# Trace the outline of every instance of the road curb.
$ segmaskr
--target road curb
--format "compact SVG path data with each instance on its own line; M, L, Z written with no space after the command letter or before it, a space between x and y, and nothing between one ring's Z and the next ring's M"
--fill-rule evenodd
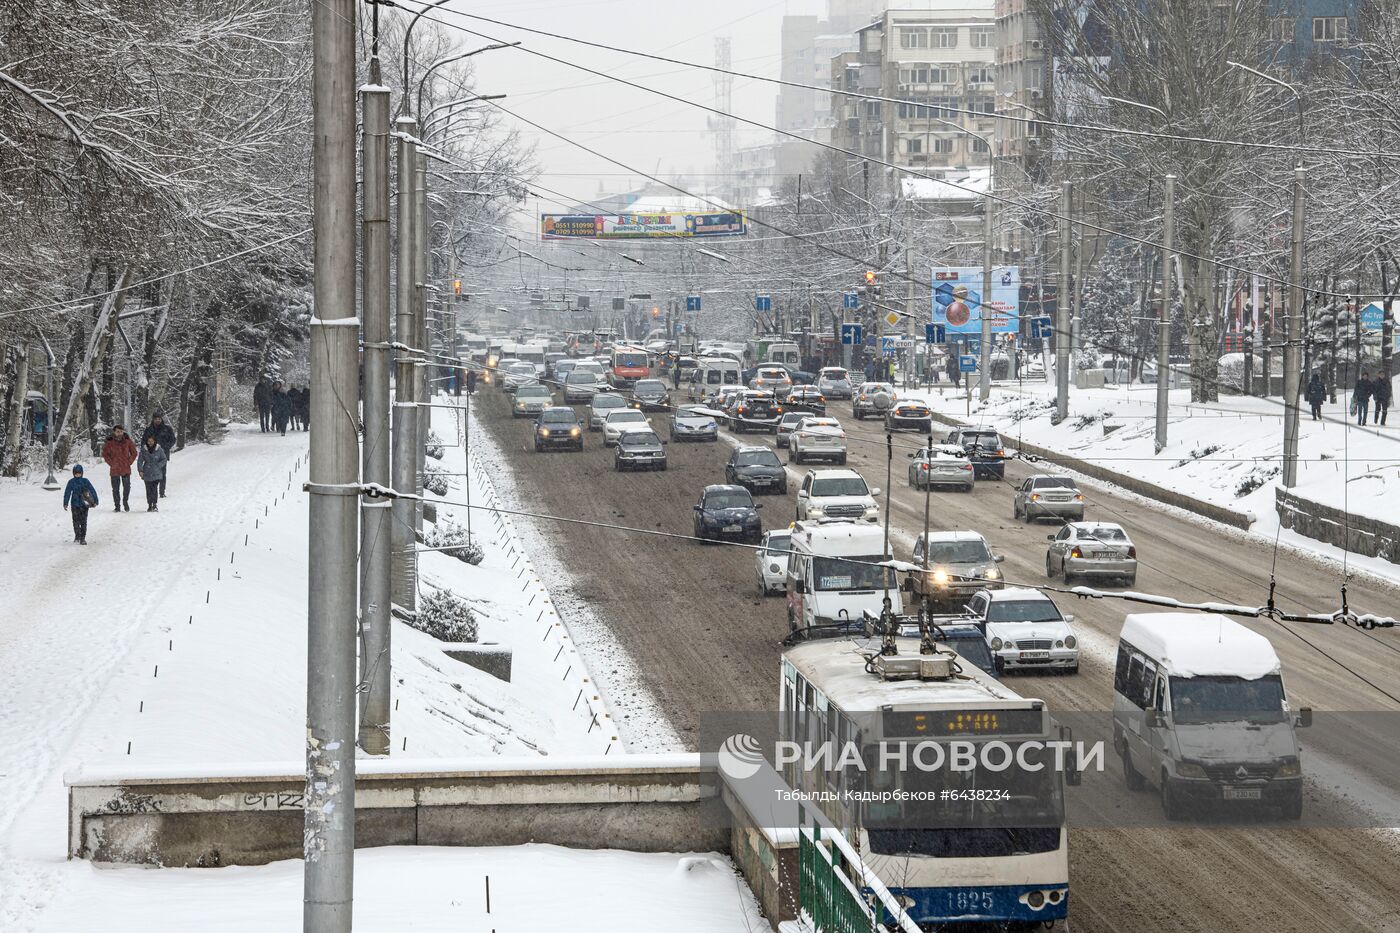
M1247 532L1255 520L1253 514L1199 501L1175 491L1056 451L1019 440L1016 448L1047 462L1101 481L1112 483L1128 491ZM969 424L934 411L933 420L954 427L965 427Z

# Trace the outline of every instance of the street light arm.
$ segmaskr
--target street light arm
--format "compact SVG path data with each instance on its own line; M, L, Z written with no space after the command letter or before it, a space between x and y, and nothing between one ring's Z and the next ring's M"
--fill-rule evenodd
M415 112L421 114L423 106L423 94L427 80L435 70L449 64L474 56L483 52L511 47L520 46L520 41L509 43L493 43L477 49L445 58L433 63L424 73L418 83L416 98L417 102L417 108Z
M1106 95L1102 95L1102 100L1126 105L1153 112L1165 119L1170 119L1165 111L1157 107L1128 99Z
M420 18L426 13L448 2L448 0L432 0L428 4L413 15L406 29L403 42L403 72L402 95L400 110L401 114L407 110L407 104L410 86L409 67L412 33Z
M1263 80L1287 89L1294 97L1301 107L1303 103L1303 97L1297 88L1291 84L1257 69L1232 60L1227 60L1226 65L1245 71Z

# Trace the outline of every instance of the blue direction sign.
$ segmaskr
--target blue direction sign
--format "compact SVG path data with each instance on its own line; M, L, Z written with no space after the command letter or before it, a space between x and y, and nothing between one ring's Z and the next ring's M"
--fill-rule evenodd
M939 344L947 342L946 325L935 323L927 323L925 326L925 339L927 344Z
M844 345L860 345L863 341L863 326L858 323L842 323L840 328L841 342Z
M970 373L976 371L978 362L975 356L969 354L959 355L959 371L963 373Z
M771 312L772 308L772 301L770 296L766 295L757 295L755 299L755 310L759 312Z
M859 309L859 295L855 292L848 292L843 294L843 309Z
M686 298L686 311L695 311L697 312L701 310L701 296L697 295L693 295Z
M1054 335L1050 317L1045 316L1043 317L1035 317L1030 319L1030 337L1035 338L1048 338Z

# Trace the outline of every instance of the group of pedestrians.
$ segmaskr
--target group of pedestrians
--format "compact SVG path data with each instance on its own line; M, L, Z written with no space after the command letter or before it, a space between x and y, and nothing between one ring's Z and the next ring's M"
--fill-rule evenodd
M1385 425L1389 407L1392 399L1392 384L1386 373L1380 371L1373 379L1368 371L1363 370L1354 388L1352 408L1358 419L1358 425L1367 425L1369 414L1372 424Z
M260 378L253 391L253 401L258 411L261 431L265 433L276 432L285 436L289 426L294 430L309 430L310 412L310 387L285 386L279 381L269 383L266 378Z
M159 498L165 498L169 461L176 439L174 428L165 421L162 414L156 413L144 431L139 448L121 424L114 425L102 448L101 456L109 468L114 512L128 511L133 467L145 486L148 513L158 511ZM71 513L75 543L87 545L88 512L100 504L97 490L87 478L82 463L72 466L72 476L64 489L63 508Z

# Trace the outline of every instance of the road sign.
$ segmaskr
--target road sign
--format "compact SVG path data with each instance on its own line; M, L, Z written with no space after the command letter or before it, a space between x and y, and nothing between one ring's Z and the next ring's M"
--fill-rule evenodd
M912 341L906 338L895 336L885 336L880 338L880 351L883 356L896 356L912 347Z
M755 299L755 310L759 312L771 312L772 308L772 301L770 296L766 295L757 295Z
M978 362L976 356L965 354L959 356L959 371L963 373L971 373L976 371Z
M701 310L701 296L697 295L693 295L686 298L686 310L697 312Z
M1048 338L1054 335L1050 317L1046 316L1044 317L1035 317L1030 319L1030 336L1033 338Z
M947 342L946 326L942 324L929 323L925 325L925 342L931 344L941 344Z
M1360 318L1363 329L1370 331L1379 331L1383 328L1384 316L1384 307L1378 303L1371 303L1361 311Z
M844 345L860 345L863 341L863 328L861 324L857 323L842 323L840 331L841 337L841 343Z
M858 309L860 305L858 292L848 292L843 294L843 309Z
M890 311L885 316L885 321L891 326L896 326L901 320L900 314L894 311Z

